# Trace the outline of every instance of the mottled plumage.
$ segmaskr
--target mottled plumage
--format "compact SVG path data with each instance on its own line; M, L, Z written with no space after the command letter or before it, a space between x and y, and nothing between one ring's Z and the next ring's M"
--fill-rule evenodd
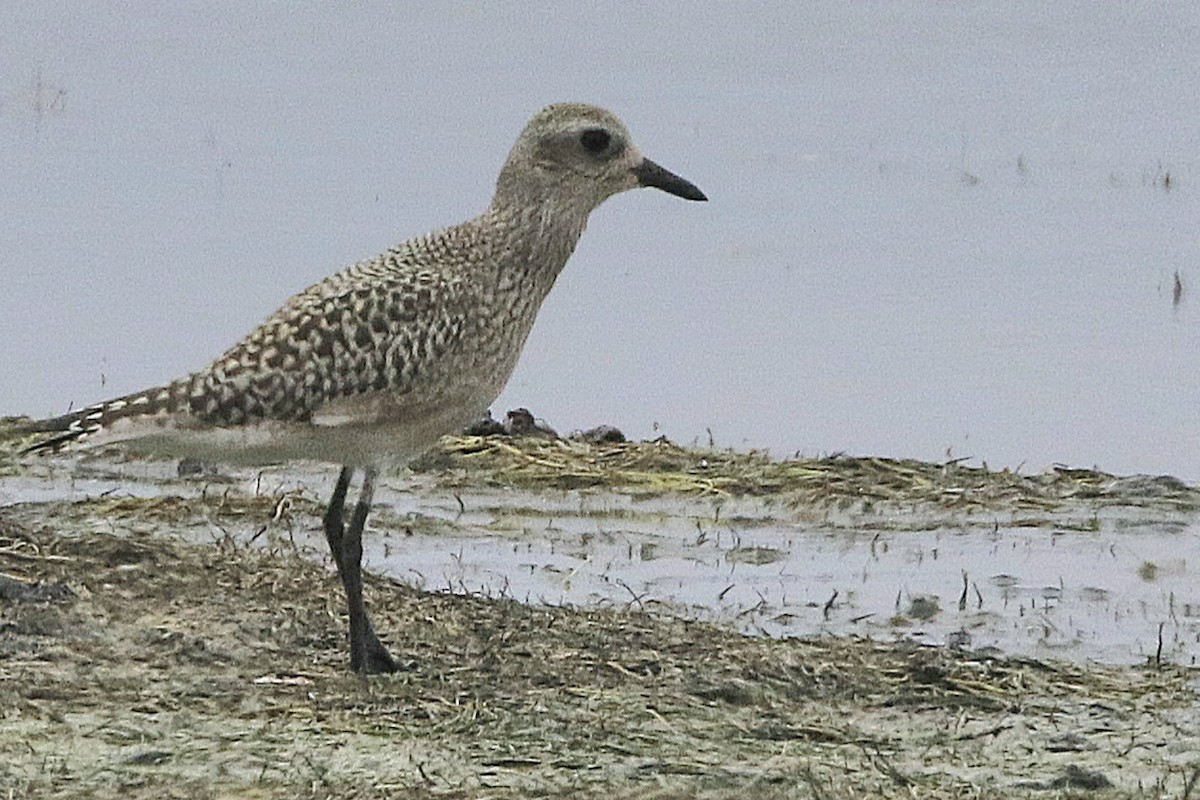
M609 196L637 186L653 186L691 200L706 199L696 187L642 157L622 123L608 111L584 104L557 104L538 112L523 130L500 173L493 202L484 213L468 222L418 237L339 272L293 296L265 322L205 368L166 385L99 404L31 427L55 434L29 449L48 450L70 443L122 443L135 452L248 464L307 458L345 464L325 521L333 556L346 587L351 613L351 664L355 670L378 671L396 668L363 612L355 546L369 507L375 472L380 463L401 463L423 452L441 436L474 421L500 393L513 370L541 304L576 245L591 211ZM344 497L354 468L367 470L349 532L342 523Z

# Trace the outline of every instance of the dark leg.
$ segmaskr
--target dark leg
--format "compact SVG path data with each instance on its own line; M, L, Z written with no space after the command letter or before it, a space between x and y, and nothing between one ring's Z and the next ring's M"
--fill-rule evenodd
M370 468L365 469L363 484L351 518L349 529L344 525L345 498L355 468L345 465L341 472L324 518L325 533L346 594L350 620L351 669L356 672L376 673L398 671L399 665L378 638L366 613L362 592L361 561L363 528L372 503L377 470Z

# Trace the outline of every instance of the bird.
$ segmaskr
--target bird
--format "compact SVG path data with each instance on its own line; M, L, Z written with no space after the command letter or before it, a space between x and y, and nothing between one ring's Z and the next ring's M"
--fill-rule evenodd
M580 239L591 212L612 195L647 186L691 201L708 200L694 184L645 157L615 113L586 103L555 103L537 111L521 131L499 173L490 205L478 217L411 239L335 273L291 297L264 322L204 368L170 382L26 425L25 432L42 435L24 451L34 453L117 444L131 453L249 466L308 459L342 466L321 523L344 591L349 622L349 667L355 674L391 673L403 666L378 637L363 602L362 537L380 470L401 466L483 415L510 378L539 309ZM363 476L354 505L346 499L357 472Z

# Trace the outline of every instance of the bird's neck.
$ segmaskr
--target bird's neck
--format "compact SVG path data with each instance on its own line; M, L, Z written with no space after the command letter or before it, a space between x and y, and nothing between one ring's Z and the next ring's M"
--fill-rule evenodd
M535 296L539 302L548 292L574 250L585 227L590 209L574 208L566 204L540 203L513 204L504 202L498 198L479 219L493 240L488 248L492 254L492 265L499 271L496 277L501 288L518 288Z

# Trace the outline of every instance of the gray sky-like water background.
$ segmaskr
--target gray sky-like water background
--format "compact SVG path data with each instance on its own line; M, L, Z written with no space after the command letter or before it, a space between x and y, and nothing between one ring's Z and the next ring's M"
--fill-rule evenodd
M547 102L577 98L611 107L627 121L644 153L700 184L712 201L700 206L649 191L616 197L600 209L544 310L498 410L524 404L563 430L613 422L635 437L657 436L810 455L838 452L929 459L958 457L1035 472L1055 462L1200 480L1200 130L1195 110L1200 90L1200 10L1189 2L1142 5L1026 2L582 5L549 3L379 5L6 3L0 40L0 413L44 415L159 383L203 365L251 329L289 295L341 267L418 233L470 217L487 205L496 172L526 118Z

